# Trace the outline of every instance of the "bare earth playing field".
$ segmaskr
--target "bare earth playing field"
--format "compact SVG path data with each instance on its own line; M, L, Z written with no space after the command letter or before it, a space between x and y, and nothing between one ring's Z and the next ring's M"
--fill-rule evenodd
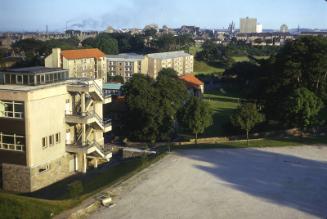
M327 147L305 146L307 147L294 147L255 149L228 149L206 150L187 150L174 153L167 156L162 160L123 183L112 191L116 196L114 200L116 204L113 208L103 208L89 218L109 218L118 219L131 218L135 219L170 218L192 218L196 219L227 218L327 218Z

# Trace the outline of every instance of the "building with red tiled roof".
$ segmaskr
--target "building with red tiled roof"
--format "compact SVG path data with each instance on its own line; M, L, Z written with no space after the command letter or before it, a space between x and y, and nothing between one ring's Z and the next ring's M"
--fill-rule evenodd
M69 77L74 78L83 78L102 79L106 81L107 68L105 54L100 50L95 48L89 49L67 50L63 50L63 51L59 48L54 48L51 53L45 60L45 65L46 67L67 69L69 72Z
M93 49L88 49L70 50L63 50L61 53L62 56L67 59L76 59L93 58L100 59L106 56L105 55L101 50L100 50L96 48L91 48Z
M191 93L196 96L199 96L203 94L204 92L204 82L203 82L196 77L195 75L191 74L186 74L184 75L179 77L185 84L187 87L190 93Z

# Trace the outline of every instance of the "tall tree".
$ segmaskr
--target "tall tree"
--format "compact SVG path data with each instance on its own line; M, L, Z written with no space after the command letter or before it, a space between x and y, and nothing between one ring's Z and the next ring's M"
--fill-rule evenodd
M164 69L160 71L156 81L155 86L158 92L159 103L160 107L158 111L162 116L163 121L160 126L160 138L163 140L167 140L171 139L171 136L174 130L174 125L176 121L176 116L178 111L182 106L184 101L187 97L187 90L183 82L179 79L175 70L168 68L169 69Z
M205 129L209 127L212 123L213 121L212 116L212 112L211 112L209 107L206 102L205 102L201 99L197 97L193 97L189 98L185 105L181 110L179 113L179 121L182 126L183 127L191 131L195 136L195 143L197 144L198 135L204 133Z
M104 52L104 53L109 54L118 54L119 52L118 41L110 36L111 35L106 33L102 33L98 35L96 39L96 47Z
M184 100L186 99L187 93L186 87L179 79L176 72L171 69L163 69L160 73L156 81L146 76L140 75L135 75L123 86L123 92L126 97L126 101L128 108L128 112L124 119L125 128L127 136L131 139L149 142L164 141L170 141L173 136L175 122L177 113L183 105Z
M249 143L249 132L259 123L263 122L265 118L264 115L259 112L257 108L256 104L250 103L244 103L242 104L241 104L237 111L231 116L231 122L235 127L239 127L240 128L246 132L247 142L248 145Z
M160 106L158 99L158 93L153 85L155 83L154 80L149 77L137 74L132 77L123 87L123 92L125 96L128 110L127 109L127 114L123 117L124 121L123 121L125 133L127 137L133 140L143 141L152 143L157 141L159 133L159 124L162 119L160 117L161 115L157 113Z
M299 128L304 128L313 125L317 124L317 117L319 113L323 106L323 103L321 99L317 97L314 93L309 90L305 88L300 88L295 90L288 99L285 104L285 120L289 125L298 127Z

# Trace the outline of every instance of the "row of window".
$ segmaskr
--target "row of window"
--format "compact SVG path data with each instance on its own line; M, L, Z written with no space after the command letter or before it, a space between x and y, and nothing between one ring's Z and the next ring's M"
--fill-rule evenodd
M13 101L0 101L0 117L12 118L21 119L24 117L24 104L23 102Z
M64 80L68 77L68 73L64 71L60 72L58 72L43 74L34 75L14 74L5 74L4 81L5 84L9 84L28 85L36 85L50 83Z
M58 133L45 137L42 138L42 148L44 149L48 147L49 146L54 146L55 144L59 144L61 141L61 134L59 133Z
M25 143L24 136L20 136L15 134L13 135L6 134L0 133L0 150L18 151L21 152L25 151Z

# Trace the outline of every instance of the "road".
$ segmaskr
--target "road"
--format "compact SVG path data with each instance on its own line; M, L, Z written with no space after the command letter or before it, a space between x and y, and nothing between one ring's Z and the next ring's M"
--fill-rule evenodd
M187 219L192 218L196 219L203 218L207 219L226 218L303 218L327 218L327 147L309 146L299 147L270 148L262 149L228 149L206 150L186 150L170 154L158 162L120 185L111 191L114 196L115 207L109 208L102 208L88 218L94 219L100 218L127 219L152 219L169 218Z

